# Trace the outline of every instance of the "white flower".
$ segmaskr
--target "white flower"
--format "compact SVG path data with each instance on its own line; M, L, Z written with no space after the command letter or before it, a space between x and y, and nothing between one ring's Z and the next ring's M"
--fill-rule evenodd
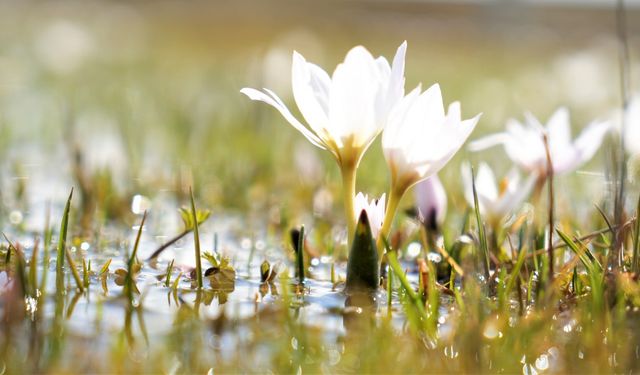
M435 84L421 94L420 85L400 101L390 114L388 124L382 135L382 144L385 158L390 168L393 189L406 190L414 184L429 177L437 172L448 162L464 143L477 123L480 115L468 120L461 120L460 102L453 102L445 115L441 93L439 85Z
M628 153L634 156L640 155L640 95L636 95L631 100L625 114L625 148Z
M365 210L371 227L372 234L374 239L377 238L379 232L382 226L385 213L385 194L382 195L380 199L374 199L369 202L368 195L364 195L360 191L355 198L354 204L356 217L359 217L362 210Z
M604 136L610 128L609 123L605 122L593 122L585 128L578 138L572 142L570 128L569 113L566 108L561 107L550 118L545 129L533 115L526 113L524 125L513 119L507 122L506 132L487 136L471 143L469 149L473 151L483 150L498 144L503 144L506 152L510 159L522 168L530 172L544 173L547 167L546 151L543 140L543 135L546 131L548 139L550 156L555 174L562 174L575 170L584 163L591 159L600 146Z
M375 58L362 46L355 47L348 52L344 61L336 67L332 77L316 65L308 62L297 52L293 52L292 75L292 88L295 101L308 126L304 125L295 118L276 94L266 88L263 92L250 88L245 88L240 91L253 100L262 101L275 107L291 125L299 131L313 144L332 153L341 166L350 163L357 166L363 154L385 125L390 109L404 96L404 65L406 46L406 41L397 50L392 67L384 57Z
M534 172L521 184L520 177L516 169L512 169L505 178L500 181L500 185L498 188L494 174L490 167L485 163L480 163L477 172L475 180L479 209L482 214L487 216L488 220L492 222L496 222L502 219L517 209L529 194L533 187L538 177ZM462 163L461 170L463 180L465 197L470 206L474 207L473 189L471 171L468 163Z
M416 184L415 191L416 204L418 209L418 214L421 220L428 228L433 229L437 228L443 224L446 213L447 205L447 196L444 188L436 173L430 177Z

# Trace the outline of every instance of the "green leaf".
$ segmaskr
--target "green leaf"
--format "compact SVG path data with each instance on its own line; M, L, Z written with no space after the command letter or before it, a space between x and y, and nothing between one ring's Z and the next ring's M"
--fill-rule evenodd
M73 188L72 188L65 206L62 219L60 226L59 240L58 242L56 264L56 289L58 293L62 293L65 287L64 282L64 274L63 269L64 265L66 242L67 236L68 222L70 207L71 202L73 194Z
M188 232L193 231L195 227L195 221L193 211L196 212L195 216L197 219L197 223L200 225L206 221L210 216L211 213L210 210L197 210L193 208L181 207L179 210L184 226L184 230Z
M200 212L196 210L193 192L190 188L190 190L191 215L194 234L194 243L196 263L197 283L198 289L202 289L203 285L202 274L201 257L200 244L199 231L198 227L201 222ZM210 215L207 211L205 219ZM184 221L184 214L183 219Z
M376 244L372 234L368 217L364 209L360 215L356 228L352 246L348 259L346 287L348 291L357 289L375 291L379 285L379 273L378 254Z

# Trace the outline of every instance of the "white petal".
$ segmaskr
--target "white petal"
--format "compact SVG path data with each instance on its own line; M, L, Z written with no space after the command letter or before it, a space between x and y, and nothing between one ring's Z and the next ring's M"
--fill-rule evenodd
M471 165L467 162L463 162L461 165L461 175L463 182L465 199L466 199L469 206L473 209L475 205L473 193L473 178L472 174ZM479 199L478 201L479 208L481 213L485 213L485 208ZM477 183L476 188L477 190Z
M436 220L434 224L442 225L446 214L447 204L447 197L443 186L436 173L428 179L422 181L416 185L415 190L416 203L419 215L422 221Z
M324 135L328 126L328 119L330 80L327 74L320 68L312 64L307 63L302 55L294 51L292 60L292 89L295 101L301 113L309 125L321 139Z
M551 146L555 149L557 147L565 147L571 144L571 135L569 115L567 108L561 107L552 115L547 124L547 132Z
M506 133L495 133L497 134L492 134L481 138L474 141L470 142L467 148L470 151L475 152L487 149L493 147L497 145L503 144L509 140L509 135Z
M574 153L573 158L566 162L558 165L554 162L554 172L561 174L575 169L586 162L590 160L599 148L606 133L610 130L611 126L609 122L594 122L585 129L575 141L573 147Z
M486 163L482 162L478 167L478 171L476 175L476 190L479 197L481 196L485 197L488 201L496 201L498 197L498 191L494 174L490 167Z
M404 78L405 63L405 59L407 44L405 40L398 48L394 57L389 78L388 86L385 100L386 108L384 108L385 113L383 115L387 115L390 110L400 101L404 94L405 76Z
M252 88L243 88L240 92L249 97L250 99L264 102L276 108L289 123L306 137L314 145L322 149L326 149L324 142L308 129L294 117L288 109L276 94L267 89L265 89L271 96Z
M625 147L628 152L633 155L640 155L640 95L636 95L631 101L628 107L627 112L625 115Z
M402 137L404 133L404 128L408 121L407 116L414 103L419 96L421 91L421 86L419 85L403 98L393 109L390 114L388 123L382 135L382 146L386 156L387 149L388 150L396 149L402 147ZM388 157L386 161L390 161Z
M332 78L329 120L329 131L333 138L343 142L353 136L354 147L361 147L370 143L381 130L377 125L375 107L377 94L380 88L380 73L372 56L364 47L354 47L347 55L344 62L337 67Z
M538 178L538 175L535 173L531 173L523 185L522 185L509 191L497 202L496 207L496 211L502 216L506 215L517 209L530 193Z

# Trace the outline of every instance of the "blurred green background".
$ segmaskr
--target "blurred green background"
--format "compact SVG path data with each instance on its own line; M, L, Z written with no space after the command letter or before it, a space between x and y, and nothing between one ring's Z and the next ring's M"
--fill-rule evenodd
M350 48L362 43L374 54L391 58L400 42L407 40L407 91L422 81L424 87L440 82L446 103L460 99L465 118L483 112L480 124L470 139L504 128L505 119L530 111L544 121L560 105L571 107L574 134L590 120L609 117L620 101L619 67L614 2L529 2L505 1L432 2L422 1L240 1L207 2L157 1L0 2L0 190L4 207L39 204L47 200L62 202L71 185L87 185L96 197L98 209L107 215L117 215L119 202L126 207L134 193L152 197L165 191L181 199L192 184L205 206L278 215L281 210L304 211L327 216L340 215L337 170L328 153L315 149L272 108L249 100L238 92L243 87L267 87L278 93L294 112L298 113L291 97L290 74L291 52L296 50L331 73ZM376 195L385 191L388 177L378 141L365 157L359 176L358 189ZM502 173L510 167L501 149L475 155L462 151L442 173L444 185L453 192L460 187L458 162L464 159L485 160ZM602 194L604 156L603 152L570 181L586 195ZM640 9L634 1L627 10L632 72L639 71ZM635 72L631 87L639 88Z

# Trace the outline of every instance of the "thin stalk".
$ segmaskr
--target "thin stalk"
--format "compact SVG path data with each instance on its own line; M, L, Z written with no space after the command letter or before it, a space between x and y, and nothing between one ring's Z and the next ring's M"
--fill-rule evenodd
M77 288L81 294L84 290L82 279L81 279L77 269L70 252L66 248L65 250L65 254L68 264L77 287Z
M387 306L388 316L391 317L392 313L392 297L393 275L393 271L390 266L387 271Z
M387 203L385 215L383 222L382 227L379 233L376 245L377 245L379 262L383 261L382 260L382 256L384 252L384 243L387 239L400 202L403 196L407 189L405 188L392 188L389 195L389 199Z
M66 243L70 205L73 194L73 188L72 188L64 209L63 215L60 228L59 238L57 250L56 265L56 289L59 294L65 289L64 280L64 274L63 270L64 264Z
M636 217L634 229L633 246L632 269L633 272L636 273L638 272L638 259L640 252L640 220L638 220L638 215L640 215L640 197L639 195L636 211Z
M614 220L617 225L622 224L624 213L624 200L626 176L626 157L625 148L626 118L626 114L628 110L629 102L630 70L630 64L626 20L626 12L623 0L617 0L616 17L617 34L619 42L620 85L621 95L621 118L620 143L617 154L618 158L617 162L618 176L617 188L614 203ZM623 243L622 232L620 229L614 236L614 251L616 255L618 267L622 264L623 254Z
M549 233L547 250L548 254L549 272L548 281L552 281L554 277L554 248L553 243L554 221L554 192L553 183L554 175L553 166L550 154L548 137L546 132L543 137L547 162L547 167L548 195L548 219Z
M305 281L304 262L304 225L301 225L300 231L298 239L297 250L296 256L297 260L298 276L300 285L303 285Z
M129 301L133 303L134 277L133 272L133 268L135 263L141 235L146 218L147 212L145 211L142 218L136 237L132 252L128 262L128 271L126 276L125 281L126 294Z
M194 198L192 189L190 188L191 209L193 217L194 225L194 240L196 261L196 265L197 281L198 289L202 289L203 285L201 258L200 244L198 223Z
M477 222L480 247L484 257L484 261L483 264L486 281L489 282L490 276L490 266L489 253L486 235L480 212L475 181L475 173L472 166L471 168L472 182L472 187L474 202L474 208Z
M355 236L356 218L355 207L354 202L356 186L356 169L355 165L348 164L341 167L342 180L343 198L345 213L345 218L347 222L347 232L348 236L347 249L350 249L353 242L354 234Z
M32 254L29 266L28 280L29 280L29 289L28 293L33 297L35 297L37 293L38 286L37 279L37 271L38 249L39 242L37 238L34 242Z
M420 316L424 322L428 322L428 316L422 299L414 290L403 271L401 266L397 258L397 255L395 251L387 251L389 264L399 280L401 285L409 297L413 304L416 308Z
M150 255L147 259L149 261L159 256L164 250L178 241L184 237L192 231L187 229L182 232L171 239L162 245Z
M47 275L48 275L50 260L50 254L49 254L52 236L52 231L50 227L50 203L47 203L46 209L45 222L44 234L43 249L43 271L40 286L41 293L44 295L46 292Z
M168 265L166 273L165 286L166 287L168 288L171 284L171 274L173 270L174 260L172 260Z

